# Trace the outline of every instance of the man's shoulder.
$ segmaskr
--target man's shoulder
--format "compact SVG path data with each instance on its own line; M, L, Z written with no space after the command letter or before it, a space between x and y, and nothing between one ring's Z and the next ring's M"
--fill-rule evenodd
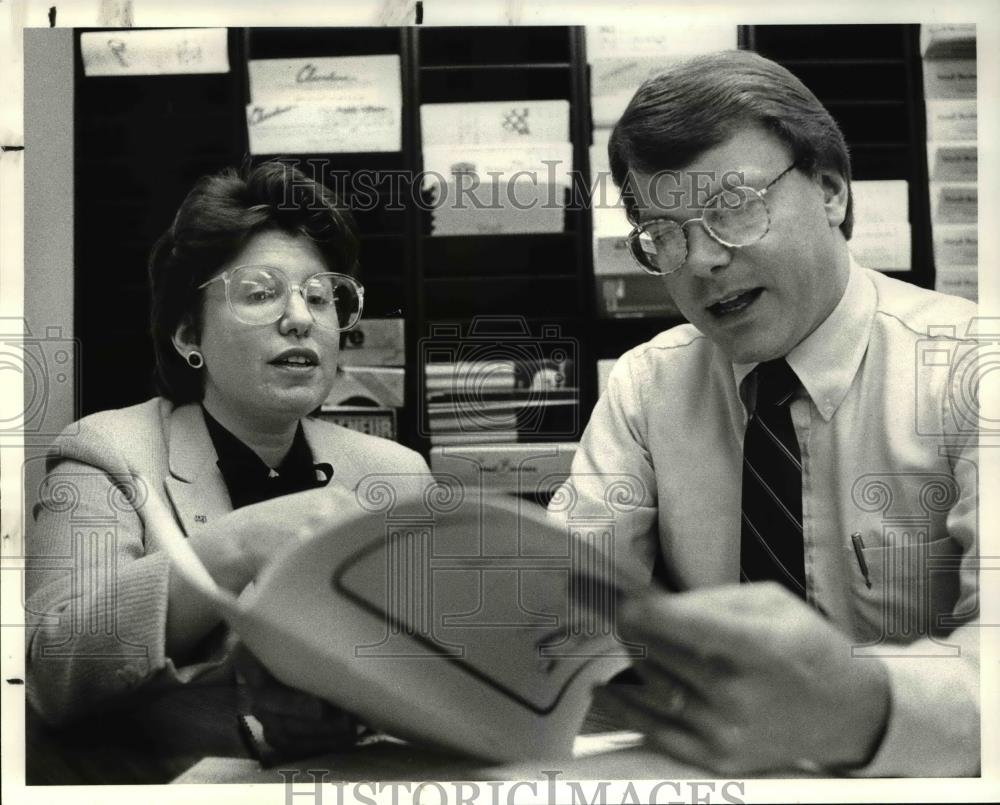
M615 367L617 371L632 370L641 365L648 371L668 370L673 366L679 366L707 362L711 359L715 348L711 341L691 324L684 323L663 331L651 339L630 349L622 355Z
M905 328L916 338L931 337L949 337L960 339L974 337L969 325L977 315L978 308L976 304L968 300L919 287L872 270L868 271L877 293L876 316L876 326Z

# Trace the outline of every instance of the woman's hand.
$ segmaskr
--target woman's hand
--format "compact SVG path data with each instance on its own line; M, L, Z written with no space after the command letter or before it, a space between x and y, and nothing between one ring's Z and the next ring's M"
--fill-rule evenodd
M339 522L361 511L352 492L342 488L329 486L281 497L243 507L224 516L192 536L191 545L213 577L222 586L237 593L256 577L274 555L289 545L304 542L328 532Z
M254 579L274 554L290 544L303 542L328 532L336 524L360 511L354 494L343 488L329 486L277 498L237 509L194 533L187 542L217 584L237 595ZM217 608L180 573L171 572L169 581L166 644L167 653L178 665L193 661L200 641L221 619ZM163 504L152 509L150 515L166 521L158 524L159 529L178 527Z
M254 726L246 725L253 745L264 765L352 748L364 730L359 721L352 715L316 697L284 685L274 678L245 647L240 649L236 663L250 694L250 713L263 729L263 743L255 732Z

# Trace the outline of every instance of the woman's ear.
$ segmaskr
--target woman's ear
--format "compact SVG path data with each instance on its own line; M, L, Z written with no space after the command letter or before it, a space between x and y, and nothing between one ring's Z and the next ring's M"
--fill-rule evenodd
M181 358L186 360L188 355L193 351L200 349L200 339L193 324L186 317L176 328L171 340L174 346Z
M840 173L830 170L819 170L819 182L822 189L824 206L829 224L833 228L839 228L846 218L849 195L849 188L848 183Z

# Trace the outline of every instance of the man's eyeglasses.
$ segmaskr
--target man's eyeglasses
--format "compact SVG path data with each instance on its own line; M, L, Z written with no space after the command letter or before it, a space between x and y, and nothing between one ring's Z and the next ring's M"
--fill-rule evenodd
M797 166L793 163L762 189L740 186L725 189L714 197L700 216L680 222L664 218L655 219L636 225L626 239L629 251L637 263L648 273L661 276L674 273L684 265L688 254L686 226L695 222L700 223L708 234L721 245L732 248L746 247L762 239L770 229L770 217L765 197L770 188Z
M227 302L236 320L249 325L267 325L279 320L285 313L290 296L294 290L302 296L313 320L320 328L336 331L347 331L356 325L363 313L364 287L350 276L329 272L315 274L299 284L291 284L281 269L259 265L242 265L226 271L197 286L200 290L221 279L225 284Z

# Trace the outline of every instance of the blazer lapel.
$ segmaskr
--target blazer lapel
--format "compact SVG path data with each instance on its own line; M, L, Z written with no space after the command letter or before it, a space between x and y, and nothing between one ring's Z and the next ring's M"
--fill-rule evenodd
M346 445L337 443L331 437L332 429L307 417L302 420L304 432L315 462L329 462L333 468L332 483L353 491L357 488L364 476L371 471L365 469L365 465Z
M217 465L217 456L206 426L200 405L190 404L175 409L170 417L168 446L170 475L164 483L178 522L188 537L221 516L233 511L226 486Z

